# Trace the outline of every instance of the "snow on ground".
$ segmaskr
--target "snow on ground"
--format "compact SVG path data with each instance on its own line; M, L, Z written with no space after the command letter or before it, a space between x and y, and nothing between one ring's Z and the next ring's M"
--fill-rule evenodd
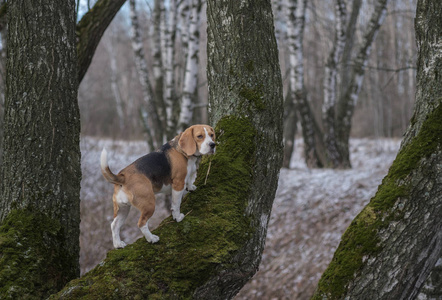
M292 160L291 169L282 169L269 225L266 246L259 271L234 299L309 299L322 273L330 261L344 231L349 224L375 193L382 179L386 175L399 147L399 140L387 139L353 139L351 143L351 156L353 168L348 170L315 169L311 170L306 167L302 158L302 142L297 142ZM81 247L80 261L82 274L92 268L104 258L107 251L112 248L110 226L113 216L111 195L113 190L112 186L103 179L99 166L99 157L103 146L109 151L109 166L115 173L147 152L146 143L94 139L86 137L81 142L83 175L81 197L82 202L81 207L82 218L80 243ZM121 234L124 241L131 243L142 236L136 225L139 215L136 209L132 209ZM155 228L169 213L165 206L164 197L158 197L156 211L149 224L151 229Z

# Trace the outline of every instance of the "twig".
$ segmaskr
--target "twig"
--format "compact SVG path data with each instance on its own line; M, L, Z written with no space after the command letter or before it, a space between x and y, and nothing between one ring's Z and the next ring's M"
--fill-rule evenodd
M204 185L206 185L208 176L210 171L211 164L211 160L210 159L209 165L205 179Z

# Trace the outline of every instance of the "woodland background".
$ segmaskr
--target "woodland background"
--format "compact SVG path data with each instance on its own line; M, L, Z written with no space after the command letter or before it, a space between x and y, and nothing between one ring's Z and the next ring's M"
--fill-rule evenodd
M352 137L396 137L401 136L408 124L413 106L415 91L415 75L416 46L414 32L414 21L416 0L389 1L387 15L373 44L371 54L366 67L366 73L353 118ZM92 63L80 86L79 95L82 123L82 135L87 136L108 137L118 139L144 139L146 130L141 117L144 103L143 88L136 66L131 36L131 27L129 3L126 3L112 22L103 37L94 56ZM333 45L334 27L335 17L333 12L334 2L313 0L307 3L306 20L304 38L304 50L305 84L308 98L315 115L320 119L323 95L323 86L325 62ZM175 38L173 64L174 83L172 93L174 100L179 103L182 97L186 64L186 56L189 39L190 20L194 19L191 9L191 1L179 1L176 26L172 34ZM197 57L198 75L195 83L198 88L192 96L194 105L192 123L208 123L207 106L206 51L206 22L204 1L196 1L200 5L198 15L200 19L198 30L195 36L199 37ZM151 85L156 91L160 88L155 85L154 66L155 62L153 45L154 33L154 1L136 1L142 43ZM273 1L275 24L280 55L280 64L284 86L284 95L288 94L288 47L283 4L281 0ZM366 26L374 5L375 0L362 0L355 38L356 43L361 40L361 32ZM0 75L0 117L4 108L4 72L5 52L2 46L1 51L2 63ZM79 5L79 16L93 6L94 0ZM165 13L169 13L168 0ZM352 0L347 3L350 10ZM5 37L3 33L3 46Z
M129 149L109 140L148 140L146 133L150 130L146 120L146 82L138 59L141 51L145 57L148 80L153 92L162 94L165 102L168 96L177 105L181 105L186 94L186 71L189 67L189 57L196 59L197 75L191 80L196 89L191 92L191 123L208 123L206 63L206 22L204 1L165 1L163 11L168 16L172 16L171 7L177 8L175 25L168 19L170 27L159 41L165 47L173 39L173 52L168 52L163 47L162 58L158 59L154 46L157 37L155 27L160 25L155 18L155 2L146 0L135 1L142 47L138 46L134 34L134 24L128 2L124 5L107 30L98 47L90 67L80 85L79 102L81 112L83 169L82 195L82 272L88 270L103 258L104 253L111 248L109 226L111 215L111 204L105 209L111 189L102 182L97 186L100 175L93 172L102 145L106 144L126 160L112 162L117 170L147 150L147 143L129 143ZM316 190L329 178L357 178L340 189L335 181L327 186L341 196L339 206L332 206L333 202L322 202L305 203L300 200L287 207L287 201L294 198L293 191L300 191L299 182L281 183L269 228L269 245L301 254L300 262L313 254L300 251L307 248L307 240L287 240L275 238L277 230L287 232L287 221L298 216L294 212L302 207L304 216L309 216L306 207L317 205L320 209L313 207L311 211L317 218L313 226L332 224L341 217L342 222L335 232L322 232L323 228L316 228L322 237L317 244L324 246L316 264L316 269L300 278L289 277L291 282L286 286L282 285L278 292L264 291L257 288L272 276L289 271L293 275L306 271L292 270L276 263L263 266L271 275L258 275L239 297L262 296L290 298L296 289L300 299L309 296L338 243L342 232L365 203L356 202L358 198L369 199L390 164L398 144L397 139L386 140L382 138L399 138L408 126L415 98L416 54L414 23L416 0L389 1L387 15L373 45L353 119L352 138L357 138L352 147L354 173L335 173L314 171L310 181L317 181ZM335 16L333 1L312 0L307 2L306 19L303 45L304 49L305 86L308 100L315 116L321 120L325 63L333 46ZM289 60L286 23L282 0L272 1L278 42L285 97L289 96L288 66ZM361 40L374 6L374 0L362 0L354 39L356 43ZM2 129L1 124L4 107L5 41L2 33L0 77L0 136ZM298 165L295 161L302 160L300 135L298 130L297 154L292 159L291 169L305 177L312 174L305 165ZM262 261L268 263L274 258L280 261L291 260L286 255L266 250ZM162 73L164 79L171 74L170 85L156 81L155 66L160 60L163 64ZM297 236L315 236L308 224L296 223ZM130 221L125 234L134 239L138 237L138 230ZM93 6L94 1L78 3L79 16ZM281 178L287 180L296 175L290 170L283 170ZM175 106L173 119L176 123L180 120L179 110ZM158 212L162 216L167 215L167 208L159 207ZM359 138L377 138L379 142L368 142ZM189 45L192 39L197 46L191 53ZM340 211L339 217L329 213L334 210ZM278 206L287 212L278 215ZM173 131L180 131L180 125L175 124ZM348 0L348 10L353 1ZM166 71L166 64L173 67ZM342 212L348 213L342 220ZM290 266L299 265L298 260ZM359 197L361 190L365 195Z

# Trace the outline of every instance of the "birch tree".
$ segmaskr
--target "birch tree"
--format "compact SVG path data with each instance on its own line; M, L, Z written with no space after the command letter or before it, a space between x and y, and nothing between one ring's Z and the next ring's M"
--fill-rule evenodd
M190 23L188 37L189 35L187 55L184 78L184 83L182 91L181 103L181 107L179 119L179 129L182 131L190 125L192 120L197 89L198 79L199 55L199 41L200 31L199 33L201 15L202 1L200 0L192 0Z
M153 87L154 89L154 100L155 100L159 118L162 125L162 129L166 127L166 116L164 98L164 87L163 56L162 52L163 38L164 31L163 33L162 26L165 12L163 0L155 0L154 4L153 19L153 32L152 47L153 51L152 56L152 66L154 81Z
M313 299L415 299L426 279L441 256L442 244L442 169L442 84L439 76L440 66L442 62L442 38L440 34L442 27L442 3L438 0L419 0L415 24L418 48L418 61L416 102L410 126L406 132L397 156L376 194L346 230L330 264L322 276Z
M120 130L123 130L125 126L125 113L123 101L121 95L118 84L118 75L119 71L117 67L117 61L114 46L112 42L112 37L115 35L112 33L110 38L104 40L109 57L110 62L111 76L111 81L110 83L113 96L115 100L117 114L118 118L118 122Z
M216 127L218 145L216 154L202 161L196 182L198 188L184 199L182 210L189 213L180 224L166 219L155 232L162 240L154 246L141 239L123 249L111 250L102 263L83 277L70 283L53 298L75 299L84 298L176 298L227 299L232 298L257 270L263 249L272 202L275 194L282 155L282 85L270 1L217 1L211 0L207 2L208 26L208 77L210 89L211 118Z
M370 19L366 30L363 36L362 42L357 52L357 56L353 62L353 66L351 71L351 75L348 82L348 86L346 90L342 92L337 104L336 132L337 144L342 160L339 164L342 168L351 167L351 164L349 154L349 140L353 113L355 108L362 85L364 77L366 64L371 51L372 45L378 32L380 27L385 19L388 0L377 0L375 4L374 11Z
M164 96L166 111L166 136L171 139L175 133L175 126L176 122L174 120L176 108L175 73L174 75L175 53L176 25L177 19L177 4L176 0L171 0L169 4L169 8L167 19L165 15L164 20L165 25L163 27L165 31L163 32L164 40L164 59L163 63L165 75L164 80Z
M313 117L311 109L307 100L306 91L304 84L303 49L303 38L305 23L306 6L307 0L285 0L286 10L287 33L288 37L290 62L290 87L291 99L294 99L295 107L299 113L305 146L305 156L307 167L318 167L322 165L318 157L315 138L315 121Z
M332 49L325 66L324 87L324 98L322 110L323 120L325 149L326 153L327 166L339 167L341 161L340 154L338 150L336 135L335 112L337 97L337 90L338 86L337 82L338 78L338 64L340 63L346 42L346 28L345 30L347 10L345 0L336 0L335 6L335 37Z
M164 142L163 133L161 121L159 117L153 90L149 78L149 74L147 66L147 62L144 53L140 29L136 9L135 0L129 0L130 7L131 31L132 48L134 52L135 62L136 68L139 75L140 83L142 87L144 100L140 109L144 124L146 124L146 132L148 136L148 142L151 149L158 149Z

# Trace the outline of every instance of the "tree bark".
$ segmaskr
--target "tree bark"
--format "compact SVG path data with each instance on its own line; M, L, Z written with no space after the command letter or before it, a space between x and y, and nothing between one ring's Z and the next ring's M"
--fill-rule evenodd
M337 144L342 160L339 165L344 168L350 168L351 166L349 151L349 139L350 135L352 118L364 77L365 73L365 66L371 51L372 45L378 32L380 27L385 19L388 0L378 0L376 2L374 11L370 19L367 30L364 34L363 40L354 63L347 90L343 92L337 103Z
M154 99L156 102L156 106L158 110L158 115L163 128L166 128L166 117L164 97L163 62L163 56L162 52L164 48L162 48L162 32L161 27L164 11L165 13L163 0L155 0L154 6L153 19L154 26L153 27L153 40L152 38L153 60L152 65L154 80L153 89L154 87Z
M282 156L282 88L270 1L208 1L208 77L210 88L211 120L216 126L218 144L216 154L202 160L196 182L198 188L184 199L182 210L188 214L179 224L168 219L154 232L160 237L160 241L153 245L142 239L122 249L110 251L104 261L93 270L81 278L72 282L53 298L160 298L177 298L224 299L233 297L258 268L264 244L270 212L276 188Z
M184 79L184 83L181 100L181 109L179 119L179 129L183 131L191 125L195 101L197 89L198 79L199 53L199 35L200 19L202 4L201 0L192 0L191 17L188 36L189 36L187 55Z
M87 71L99 42L106 29L114 17L126 0L100 0L95 3L94 7L85 14L77 25L76 29L77 39L78 72L78 82L80 83Z
M351 224L344 234L340 244L329 266L322 276L313 299L414 299L440 256L442 248L442 171L442 83L438 74L442 63L442 40L440 34L442 27L442 3L437 0L419 0L415 25L418 45L418 68L416 102L414 114L397 156L376 195Z
M342 0L337 0L335 6L335 35L334 44L325 66L324 87L324 98L322 111L323 117L324 135L324 139L326 158L326 166L335 168L339 168L342 160L338 148L336 136L336 121L335 114L338 84L337 86L338 64L341 59L345 46L346 40L346 32L345 28L346 20L346 3Z
M308 167L322 167L323 163L319 159L316 147L315 126L316 126L313 114L307 99L307 95L304 83L303 45L303 38L305 23L305 19L307 0L295 0L297 1L286 0L286 12L287 30L289 45L290 67L290 90L292 94L292 99L294 99L296 108L299 113L304 141L306 163Z
M75 0L58 1L42 0L36 1L18 0L8 2L8 48L5 114L4 121L4 158L1 176L0 227L0 294L6 298L43 298L61 288L66 282L79 275L79 265L80 181L81 177L79 139L80 131L80 120L77 99L77 78L75 22Z
M163 33L165 42L164 49L165 54L163 63L165 72L164 89L164 96L166 111L166 135L169 140L176 134L175 129L176 125L175 116L176 99L175 80L175 76L174 72L175 68L175 45L176 33L177 11L177 0L171 0L169 6L168 24L167 22Z
M135 62L136 68L139 76L139 80L142 87L144 100L141 108L139 108L145 112L141 115L145 118L144 123L147 125L145 129L149 137L149 143L150 149L158 149L163 143L163 133L161 121L159 118L153 91L149 78L147 63L145 58L139 25L138 18L136 13L135 0L130 0L131 36L132 44L132 48L134 52Z

